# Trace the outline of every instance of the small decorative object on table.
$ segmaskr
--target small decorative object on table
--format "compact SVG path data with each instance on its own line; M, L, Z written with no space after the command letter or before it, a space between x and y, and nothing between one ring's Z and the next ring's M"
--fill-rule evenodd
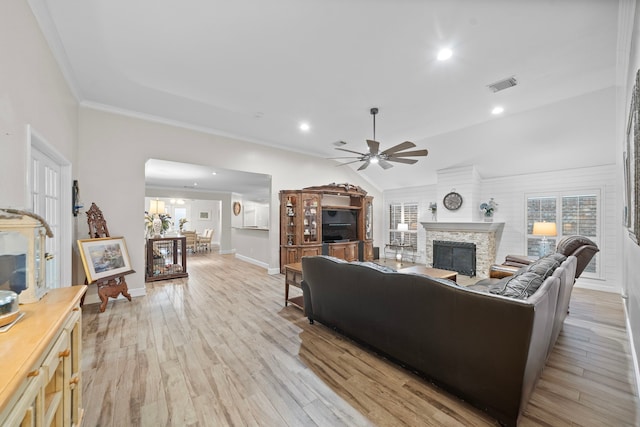
M187 218L181 218L179 221L179 231L182 232L184 227L184 224L188 222Z
M480 204L480 210L483 212L484 216L484 220L485 222L489 222L493 221L493 214L496 209L498 205L494 200L493 198L490 198L489 202L484 202Z

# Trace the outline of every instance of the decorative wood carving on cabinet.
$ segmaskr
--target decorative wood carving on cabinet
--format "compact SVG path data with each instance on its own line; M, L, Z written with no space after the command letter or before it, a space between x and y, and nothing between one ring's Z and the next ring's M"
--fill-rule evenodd
M284 265L300 262L303 256L330 255L351 261L356 260L373 260L373 197L369 196L362 188L349 184L332 184L310 187L299 190L280 190L280 244L281 248L280 261L281 272L284 272ZM347 233L344 228L340 231L339 221L333 224L323 224L323 212L334 212L350 221Z
M128 287L124 275L117 275L119 276L101 279L95 282L98 289L98 294L101 301L100 308L100 312L104 312L109 298L116 298L121 294L131 302L131 297L128 291ZM88 222L90 238L99 238L110 237L106 221L101 211L94 202L86 213ZM82 301L84 303L84 295Z

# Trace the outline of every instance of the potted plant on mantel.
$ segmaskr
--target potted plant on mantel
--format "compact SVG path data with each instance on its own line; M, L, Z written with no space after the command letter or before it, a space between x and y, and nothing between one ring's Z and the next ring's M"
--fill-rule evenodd
M493 220L493 216L494 212L498 205L494 200L493 198L490 198L489 202L484 202L480 204L480 210L483 212L484 216L484 221L487 222L492 222Z

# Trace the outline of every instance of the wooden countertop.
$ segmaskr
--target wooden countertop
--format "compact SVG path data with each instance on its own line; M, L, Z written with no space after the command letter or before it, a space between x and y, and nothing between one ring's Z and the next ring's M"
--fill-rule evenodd
M0 413L4 410L30 372L37 368L36 364L53 339L62 327L69 313L78 302L88 287L84 285L80 285L50 290L39 302L20 305L20 310L25 315L8 331L0 334L0 359L3 367L0 371Z

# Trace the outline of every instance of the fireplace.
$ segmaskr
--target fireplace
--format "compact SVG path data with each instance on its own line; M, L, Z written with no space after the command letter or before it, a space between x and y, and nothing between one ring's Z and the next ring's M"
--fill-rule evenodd
M476 275L476 247L475 243L433 240L433 267L457 272L472 277Z
M425 252L427 265L434 266L433 250L434 248L433 241L439 241L474 243L476 247L475 262L475 276L479 278L488 278L491 265L495 262L497 245L500 239L504 225L502 222L481 222L421 222L426 231L426 241Z

